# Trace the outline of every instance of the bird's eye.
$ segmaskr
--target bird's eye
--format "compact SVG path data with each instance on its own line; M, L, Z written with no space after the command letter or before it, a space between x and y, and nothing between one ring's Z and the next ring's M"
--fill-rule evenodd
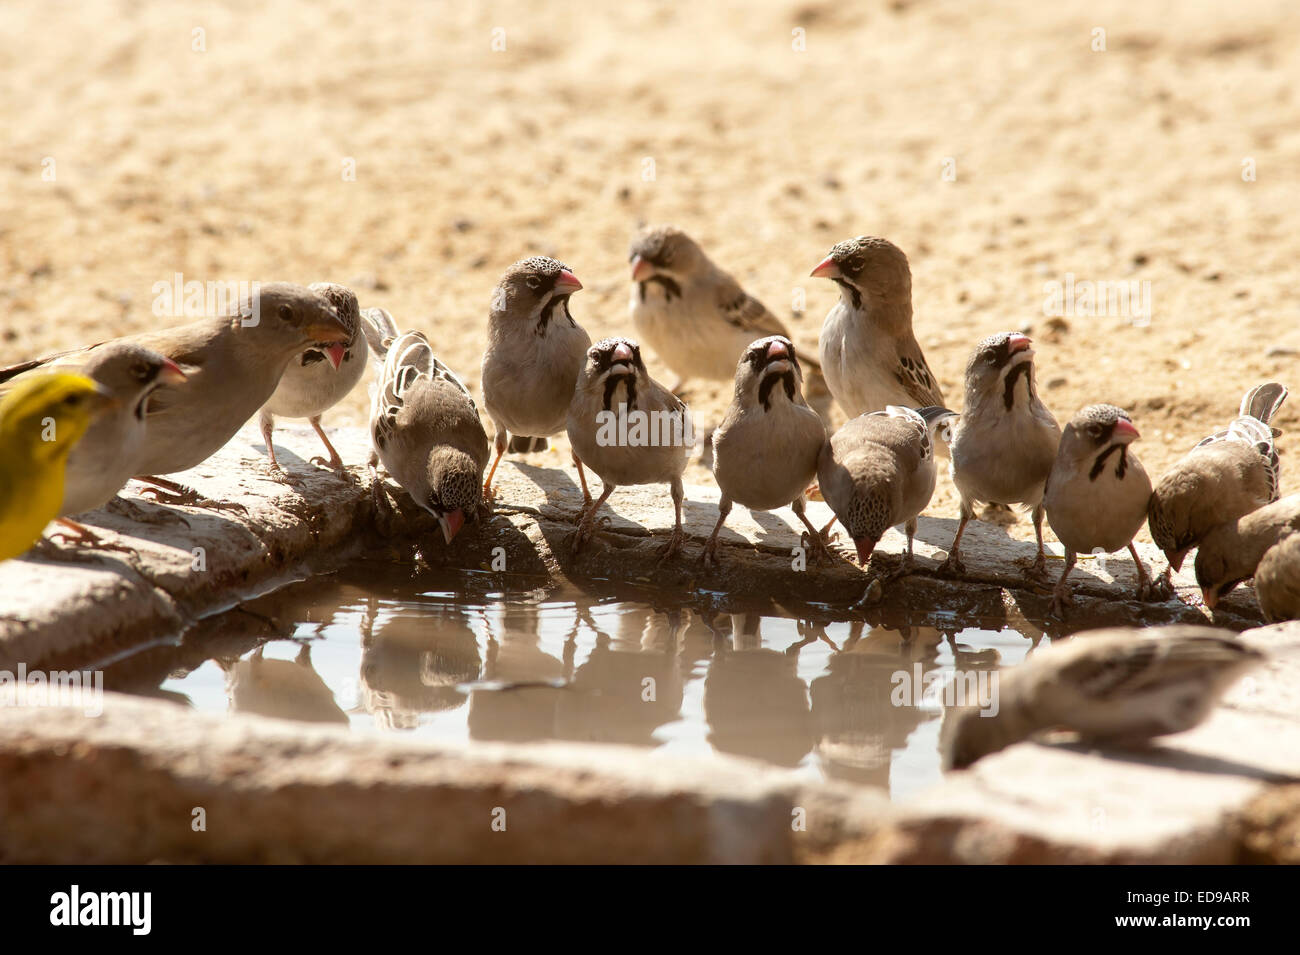
M83 403L84 396L80 394L69 394L63 398L62 403L65 407L74 408Z
M535 276L527 276L526 282L529 288L536 289L540 286L540 279Z
M278 315L281 320L288 321L293 318L293 309L288 303L282 303L278 309Z
M137 363L131 368L131 375L140 381L145 381L149 376L149 367L142 363Z
M860 272L864 264L864 259L860 256L853 256L849 261L849 270L855 273Z
M1094 438L1101 438L1103 429L1101 425L1097 424L1093 424L1088 429L1088 433Z

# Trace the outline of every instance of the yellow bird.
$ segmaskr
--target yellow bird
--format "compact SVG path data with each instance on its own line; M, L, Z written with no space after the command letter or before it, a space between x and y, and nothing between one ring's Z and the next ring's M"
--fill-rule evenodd
M81 438L94 418L118 403L89 378L77 374L57 373L33 377L0 398L0 562L25 552L38 539L48 522L57 517L63 500L66 462L70 451Z

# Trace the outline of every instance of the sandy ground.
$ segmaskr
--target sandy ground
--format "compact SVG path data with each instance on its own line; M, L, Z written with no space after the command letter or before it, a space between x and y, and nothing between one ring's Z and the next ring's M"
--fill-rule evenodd
M569 262L586 285L572 306L593 337L629 331L626 246L638 223L672 221L688 230L812 348L836 289L806 275L836 241L862 233L886 235L907 251L913 264L917 335L954 408L960 404L960 375L973 342L992 332L1025 327L1037 338L1042 395L1061 419L1099 399L1127 407L1145 436L1137 451L1155 474L1234 413L1243 391L1263 378L1300 382L1300 313L1295 295L1300 237L1287 223L1298 204L1300 24L1289 3L1092 2L1068 13L1034 1L865 4L777 0L684 4L636 0L613 7L545 2L308 2L154 3L11 0L0 7L0 121L0 362L153 326L152 285L181 271L187 279L341 281L431 336L441 356L476 386L490 292L503 267L527 254L546 253ZM1110 315L1048 320L1045 283L1150 281L1151 323ZM706 419L721 415L730 386L695 388L691 402ZM362 423L366 396L360 388L326 423ZM956 515L955 496L944 478L931 513ZM1300 395L1276 423L1295 431ZM792 314L800 288L807 308Z

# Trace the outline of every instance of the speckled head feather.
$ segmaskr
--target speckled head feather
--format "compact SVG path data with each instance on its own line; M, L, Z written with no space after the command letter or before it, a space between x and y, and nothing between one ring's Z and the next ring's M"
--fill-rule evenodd
M695 254L699 252L699 246L683 230L671 225L661 225L643 230L631 243L628 257L630 261L638 256L654 265L658 269L669 270L680 269L694 259Z
M966 406L970 408L994 401L1008 413L1013 409L1018 392L1017 387L1023 377L1030 398L1034 396L1033 354L1031 348L1013 349L1013 337L1020 333L1004 332L985 338L977 344L967 363L964 380Z
M783 391L789 401L797 403L804 403L802 392L803 375L795 344L784 335L772 335L755 341L748 346L738 362L735 384L735 394L739 400L748 396L770 411L773 394ZM771 358L768 352L775 342L784 347L784 353ZM768 368L779 361L786 360L788 355L789 367L783 371Z
M321 295L333 306L338 316L350 332L351 338L347 345L352 346L361 327L359 305L356 294L348 287L333 283L314 283L308 287Z
M441 448L432 454L429 461L430 495L429 507L437 514L445 514L459 509L468 514L476 513L481 495L481 470L469 455L454 448Z
M533 256L514 263L504 272L493 293L490 305L490 314L493 318L502 317L533 321L535 334L544 335L558 307L560 316L572 326L577 325L567 309L571 292L556 294L555 286L562 272L571 271L568 265L546 256Z

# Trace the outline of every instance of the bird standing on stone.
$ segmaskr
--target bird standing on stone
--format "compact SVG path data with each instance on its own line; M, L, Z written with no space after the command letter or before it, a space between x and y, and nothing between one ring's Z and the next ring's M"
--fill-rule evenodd
M681 400L649 376L636 341L625 338L607 338L590 347L568 412L567 432L576 459L600 476L603 482L602 494L583 509L573 543L576 554L590 537L598 509L619 485L669 484L675 511L675 527L662 555L665 559L679 552L682 542L683 475L694 443L689 410Z
M329 453L329 459L313 458L312 463L325 464L334 469L342 467L343 461L321 427L322 414L343 399L361 379L367 365L368 351L367 341L362 332L357 297L348 287L331 283L315 283L309 288L328 300L350 333L347 342L315 343L289 363L274 393L260 411L259 421L272 469L279 470L272 439L275 416L308 419Z
M1243 398L1239 416L1227 428L1199 442L1161 477L1154 489L1149 508L1149 527L1153 540L1169 560L1163 577L1168 586L1173 572L1180 570L1188 551L1197 545L1209 530L1277 500L1279 489L1279 460L1270 421L1289 393L1283 385L1271 382L1255 387Z
M313 343L340 344L350 340L348 331L326 298L304 287L285 283L268 283L242 300L235 314L209 317L181 326L114 339L115 343L137 344L154 351L178 365L185 376L184 381L166 384L153 391L147 405L145 434L137 456L135 476L171 493L154 492L158 499L172 503L217 507L230 506L206 500L183 486L157 476L192 469L222 448L273 394L288 363ZM84 365L106 342L73 351L52 355L0 372L0 382L16 372L55 363Z
M466 521L476 519L485 508L481 484L489 453L487 437L471 394L458 377L436 357L425 335L415 330L400 334L391 326L381 327L380 341L391 343L376 355L385 361L372 401L370 427L374 450L370 463L372 471L379 462L421 507L436 517L446 543L450 544ZM368 310L367 320L391 320L383 310ZM376 476L373 484L378 504L384 495L383 484Z
M23 553L36 542L47 524L59 514L65 495L65 469L68 456L96 417L110 411L118 404L102 387L83 375L60 372L35 375L18 383L0 399L0 562Z
M1290 533L1266 551L1255 572L1254 583L1257 599L1265 618L1270 622L1300 619L1300 534Z
M1240 583L1252 577L1266 552L1282 538L1300 529L1300 494L1292 494L1238 518L1213 528L1201 538L1194 565L1195 575L1206 606L1211 610Z
M849 417L895 405L908 407L943 406L943 395L914 335L910 268L906 256L896 245L880 237L863 236L836 244L826 258L811 273L813 277L832 279L840 288L841 299L827 314L820 336L820 365L832 395Z
M737 359L757 337L778 335L791 340L787 327L756 298L747 293L734 277L715 264L692 238L677 227L667 225L644 229L633 241L629 255L632 281L630 312L639 340L650 348L678 378L671 391L680 392L691 377L723 382L733 378ZM808 369L807 383L812 405L817 406L817 398L828 393L817 360L806 357L802 360Z
M1100 404L1085 407L1066 425L1046 488L1044 501L1048 523L1065 549L1065 565L1053 595L1052 612L1062 615L1071 598L1067 579L1079 553L1109 553L1127 547L1133 559L1139 581L1138 600L1149 598L1152 584L1132 542L1145 520L1151 493L1151 482L1139 459L1128 448L1140 435L1126 411L1112 405Z
M974 517L974 505L979 501L1005 505L1022 504L1031 509L1037 543L1037 554L1028 572L1041 575L1045 568L1042 528L1044 513L1043 498L1046 481L1055 461L1062 432L1056 420L1037 395L1032 343L1024 334L1004 333L983 340L976 348L967 365L965 377L965 406L952 435L950 472L961 496L960 522L943 570L962 570L959 547L967 523Z
M1000 672L996 714L969 705L947 711L940 734L944 769L959 769L1043 730L1071 729L1091 743L1130 745L1193 728L1207 717L1225 691L1248 670L1263 661L1263 655L1238 641L1231 633L1206 627L1180 625L1148 629L1112 628L1082 633L1035 653L1031 659L1012 670Z
M903 525L907 538L907 549L900 572L911 562L918 516L930 502L936 483L935 435L955 414L942 407L911 408L891 406L885 410L857 416L838 429L821 450L818 471L819 486L826 501L853 540L860 564L866 565L884 532L891 527Z
M805 402L802 390L802 371L794 344L786 336L774 335L752 342L735 368L735 395L720 426L713 432L713 472L722 494L719 506L719 518L702 554L705 563L716 563L717 537L735 501L752 510L769 510L788 505L808 530L810 544L819 554L826 550L820 534L806 517L804 492L816 474L819 453L825 441L825 429L820 417Z

